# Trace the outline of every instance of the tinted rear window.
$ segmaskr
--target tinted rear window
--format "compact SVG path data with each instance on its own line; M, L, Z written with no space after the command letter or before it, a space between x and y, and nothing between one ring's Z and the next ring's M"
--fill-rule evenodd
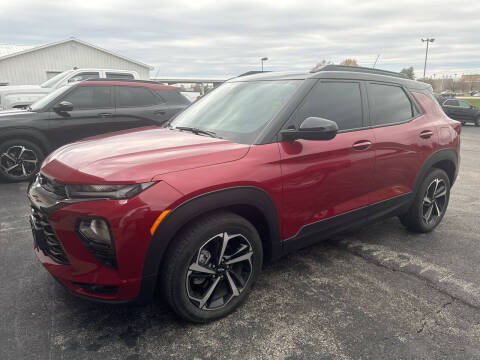
M168 104L175 105L186 105L190 104L190 101L176 90L174 89L156 89L153 91L168 103Z
M156 104L161 102L148 88L135 86L117 86L117 107L126 107L147 106Z
M413 111L411 102L402 88L398 86L378 84L369 84L369 97L371 105L372 125L385 125L403 122L413 117Z
M107 72L106 74L106 78L121 79L134 79L134 75L129 73L119 73Z
M457 100L448 100L443 104L447 105L452 106L459 106L459 101Z

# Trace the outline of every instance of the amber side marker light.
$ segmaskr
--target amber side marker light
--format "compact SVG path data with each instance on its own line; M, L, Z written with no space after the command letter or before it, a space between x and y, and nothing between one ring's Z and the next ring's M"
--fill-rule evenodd
M150 232L152 237L160 223L162 222L165 217L169 214L171 210L164 210L157 218L151 227Z

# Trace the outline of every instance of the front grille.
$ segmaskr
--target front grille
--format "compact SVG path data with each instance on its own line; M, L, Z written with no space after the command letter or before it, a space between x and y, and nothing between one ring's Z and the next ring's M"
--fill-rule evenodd
M35 234L37 246L47 255L55 261L61 264L68 265L70 264L62 246L51 226L46 215L36 208L32 207L31 210L31 219Z
M66 187L65 185L60 183L41 174L39 174L38 177L38 181L43 189L58 196L62 198L66 198L67 196Z

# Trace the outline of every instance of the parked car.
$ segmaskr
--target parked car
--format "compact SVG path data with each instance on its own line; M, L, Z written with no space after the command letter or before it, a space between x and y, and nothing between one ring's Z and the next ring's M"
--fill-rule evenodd
M471 122L475 124L475 126L480 126L480 109L475 106L466 100L462 99L447 99L442 103L442 107L446 114L453 119L460 121L464 124L468 122Z
M475 93L471 96L476 97L480 97L480 91Z
M96 78L105 78L121 80L128 79L138 79L138 74L134 71L106 69L71 69L63 72L46 81L40 85L28 85L6 86L0 87L0 110L15 109L20 109L25 108L32 104L54 90L62 87L69 83Z
M440 223L447 209L450 191L458 172L460 123L449 118L439 109L428 84L406 79L395 73L364 68L330 65L312 73L271 73L231 79L194 103L161 128L134 130L89 139L62 147L46 158L37 180L28 188L28 197L32 205L31 223L35 240L35 253L49 272L74 294L104 302L146 302L157 288L178 315L190 321L203 322L225 316L243 302L259 275L264 261L275 259L293 250L310 245L335 233L382 218L397 215L410 230L423 233L431 231Z
M37 172L45 155L64 144L83 138L104 133L144 126L159 125L170 119L174 115L189 105L189 101L179 93L176 88L151 82L128 80L119 81L105 80L85 81L58 89L36 102L26 110L12 110L0 112L0 177L7 181L22 181L32 179Z

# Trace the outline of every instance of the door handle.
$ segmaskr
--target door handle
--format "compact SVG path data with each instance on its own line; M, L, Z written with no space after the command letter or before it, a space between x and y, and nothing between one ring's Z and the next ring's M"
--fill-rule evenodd
M425 130L420 133L420 137L426 139L430 138L433 135L433 131L429 130Z
M100 113L99 112L98 117L104 118L111 117L114 115L111 113Z
M362 140L355 142L352 147L355 150L359 150L357 151L364 150L365 150L371 146L372 144L370 141L366 140Z

